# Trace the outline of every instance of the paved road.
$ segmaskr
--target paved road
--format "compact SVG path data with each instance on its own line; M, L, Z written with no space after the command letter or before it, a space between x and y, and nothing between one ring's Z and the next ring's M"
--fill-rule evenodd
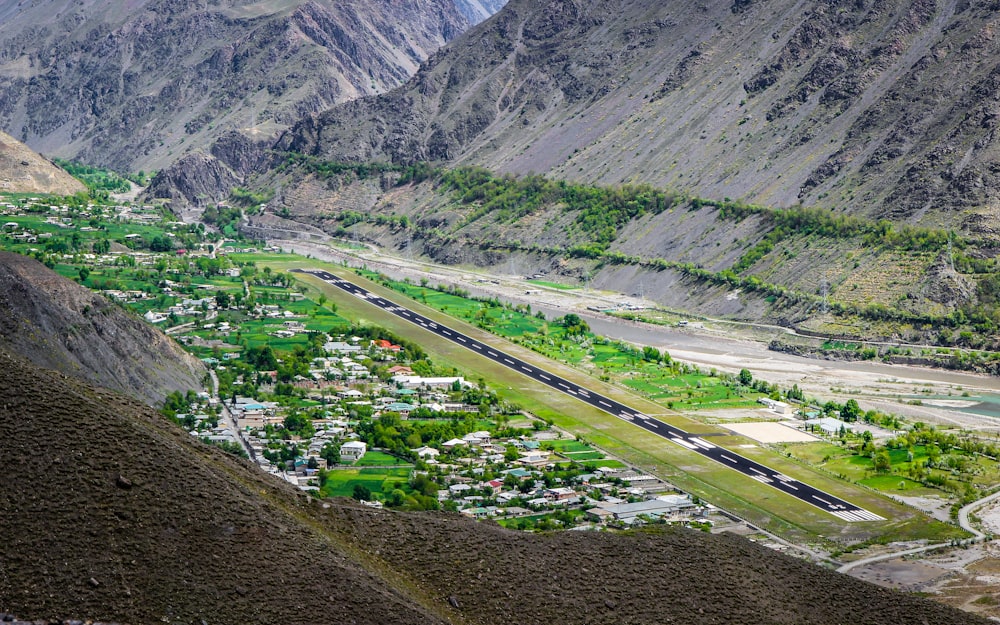
M220 386L218 378L214 369L210 368L208 370L212 383L211 395L218 403L221 407L221 416L223 417L251 461L260 463L254 450L250 445L245 434L239 427L238 420L227 405L221 399L218 393Z
M680 446L709 458L729 468L740 472L764 484L777 489L849 522L879 521L885 518L792 478L761 464L720 447L704 439L646 415L615 400L583 387L575 383L436 322L411 310L326 271L320 270L292 270L297 272L313 275L367 302L522 374L532 379L673 442Z

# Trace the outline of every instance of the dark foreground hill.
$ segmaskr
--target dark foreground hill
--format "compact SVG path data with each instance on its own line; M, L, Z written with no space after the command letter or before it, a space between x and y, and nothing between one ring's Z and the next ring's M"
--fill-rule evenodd
M171 339L105 298L57 274L34 259L7 252L0 252L0 346L29 358L35 364L85 379L98 385L117 390L158 406L169 392L201 389L205 370L203 364L185 352Z
M131 623L343 623L370 624L445 623L468 624L629 623L744 624L969 625L986 621L927 600L883 589L773 552L739 538L677 529L626 534L592 533L525 534L447 514L374 511L343 501L317 502L243 461L200 443L143 405L0 352L0 456L4 470L0 491L0 610L31 619L84 618Z

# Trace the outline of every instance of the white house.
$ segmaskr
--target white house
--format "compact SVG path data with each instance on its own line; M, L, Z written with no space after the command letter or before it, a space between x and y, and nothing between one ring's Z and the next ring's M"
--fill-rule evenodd
M355 462L364 456L367 450L367 444L361 441L350 441L343 444L340 449L340 457L342 461Z
M425 446L419 448L411 450L420 458L435 458L440 455L440 451L434 448Z
M793 415L795 411L792 406L784 402L771 399L767 397L762 397L757 401L780 415Z

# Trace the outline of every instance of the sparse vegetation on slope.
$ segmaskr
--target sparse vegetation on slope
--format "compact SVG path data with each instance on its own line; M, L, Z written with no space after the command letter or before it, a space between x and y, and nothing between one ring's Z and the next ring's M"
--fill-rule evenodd
M965 237L949 230L897 224L808 207L777 209L728 200L692 198L679 192L642 185L611 187L573 183L537 175L518 178L474 167L448 168L419 167L440 200L421 200L416 213L399 199L417 191L396 177L416 167L335 163L321 168L312 158L311 171L326 171L337 177L336 188L345 189L376 172L393 174L377 183L395 199L373 210L344 209L328 216L339 224L328 230L339 236L355 236L359 225L388 227L393 239L421 239L425 250L442 250L453 256L460 248L529 254L541 259L574 258L592 262L591 274L614 266L674 271L694 281L753 294L765 300L775 316L801 319L823 315L874 322L869 338L908 334L912 342L994 349L993 333L1000 323L992 242ZM825 287L808 276L830 275ZM820 261L834 264L827 270L810 266ZM728 233L721 239L711 233L717 230ZM700 232L689 230L694 219ZM636 246L635 235L647 240ZM813 258L827 249L830 255ZM801 249L802 261L793 262Z

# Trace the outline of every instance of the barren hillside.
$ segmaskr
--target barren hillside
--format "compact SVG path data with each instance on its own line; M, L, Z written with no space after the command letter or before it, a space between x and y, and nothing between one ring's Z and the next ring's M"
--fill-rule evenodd
M514 0L494 17L433 56L407 85L386 95L349 103L301 122L278 143L281 148L318 155L329 160L474 163L509 172L548 172L563 178L604 183L647 182L710 198L732 197L775 206L817 205L906 221L958 225L969 213L993 215L998 195L995 99L1000 62L994 30L1000 17L990 5L952 0L895 0L888 2L761 0L720 3L587 0Z
M170 391L200 390L205 372L203 364L185 352L171 339L107 299L51 271L36 260L7 252L0 252L0 346L29 359L37 365L53 369L129 395L158 406Z
M221 134L235 129L256 137L271 137L303 116L350 99L386 91L404 82L430 53L466 29L468 23L450 0L360 1L301 0L188 2L177 0L140 0L123 7L107 0L25 2L0 0L0 127L40 152L125 171L163 168L193 148L204 147Z
M86 190L83 184L55 165L5 133L0 132L0 192L28 193L69 195Z

